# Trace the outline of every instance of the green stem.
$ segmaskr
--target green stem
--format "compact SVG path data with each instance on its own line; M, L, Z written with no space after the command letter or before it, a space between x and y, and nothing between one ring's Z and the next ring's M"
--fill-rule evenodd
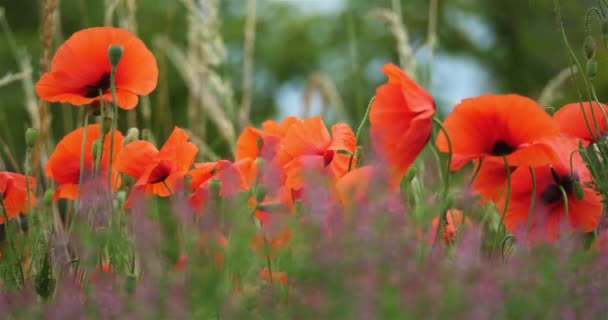
M113 114L112 115L112 123L110 131L110 146L108 164L108 177L109 191L110 193L114 190L112 183L112 167L114 143L114 137L117 124L118 110L116 94L115 79L116 67L112 66L111 70L110 81L110 88L112 95Z
M445 135L448 146L448 157L445 174L444 181L444 188L442 193L443 197L442 201L446 201L448 195L450 183L450 176L452 159L453 151L452 147L452 143L447 130L439 119L433 116L433 121ZM447 223L446 211L442 209L442 218L444 227Z
M565 218L568 219L569 211L568 199L567 194L565 190L562 185L558 185L558 187L562 196L564 203L564 208Z
M371 107L375 97L372 97L369 102L365 113L363 118L359 125L355 135L355 140L358 144L359 138L363 128L368 119ZM358 147L354 154L351 154L349 161L348 170L349 173L351 170L352 165L354 157L359 155L359 150Z
M163 180L162 182L165 187L169 193L169 196L172 197L173 195L173 194L170 188L166 182L166 180Z
M480 158L478 164L475 169L475 171L474 171L470 181L468 184L468 187L471 187L475 180L479 172L483 162L483 158Z
M536 187L537 189L536 182L535 173L532 167L529 167L529 169L532 181L532 189L531 198L528 215L527 226L527 230L528 234L530 232L532 215L534 214L535 201L536 197Z
M89 119L88 118L88 114L85 110L83 129L84 130L83 135L81 146L80 164L79 173L79 182L77 202L77 206L76 211L80 206L81 197L82 191L82 186L84 173L85 151L87 138L88 124Z
M561 9L559 0L554 0L554 4L556 16L557 21L560 28L560 32L562 36L563 41L568 53L568 57L570 61L570 66L573 79L577 79L572 66L573 61L582 77L584 83L589 92L589 96L591 96L591 92L589 88L589 84L587 78L583 69L572 49L567 38L561 14ZM594 136L594 132L589 123L586 115L582 101L583 101L582 94L578 82L575 81L579 102L584 119L588 129L594 140L596 140Z
M264 235L264 238L263 236L265 249L266 261L269 274L269 281L271 284L272 286L273 282L273 277L271 265L270 255L270 251L268 241L266 237Z
M105 141L105 135L103 131L105 114L105 107L102 90L100 88L99 92L100 98L100 109L101 117L100 130L100 134L101 146L98 154L96 159L95 160L95 172L100 172L101 164L103 156L104 145Z
M0 196L0 204L2 212L4 219L4 227L5 227L9 244L17 262L20 276L20 280L19 286L21 286L25 283L25 279L22 264L21 259L17 252L12 235L12 233L8 224L9 220L5 207L4 201L2 196Z
M511 172L506 155L502 155L504 164L507 176L507 188L505 198L505 202L502 214L500 220L496 239L498 240L501 233L504 232L505 228L503 223L507 212L510 200L511 188Z

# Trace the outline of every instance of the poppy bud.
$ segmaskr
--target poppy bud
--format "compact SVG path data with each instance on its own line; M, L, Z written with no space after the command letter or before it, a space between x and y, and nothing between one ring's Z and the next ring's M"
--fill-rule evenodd
M119 45L110 45L108 48L108 57L110 62L113 67L116 67L120 61L122 57L123 53L123 47Z
M128 129L127 133L123 141L123 146L125 146L130 143L139 139L139 129L137 128L132 128Z
M125 203L125 202L127 198L127 193L123 190L121 190L116 193L116 198L119 202L120 203Z
M255 194L256 200L259 204L264 199L267 193L267 188L261 185L259 185L256 187Z
M37 130L33 128L28 128L26 131L25 136L26 146L29 148L35 147L34 146L37 140L38 134L38 130Z
M219 199L222 185L222 181L216 178L212 178L211 180L210 178L208 189L210 198L215 199Z
M127 292L128 293L133 293L136 283L136 275L132 274L128 274L125 280L125 289Z
M192 179L193 180L191 175L186 175L184 178L184 184L186 189L190 189L192 187L190 187L192 183Z
M104 135L110 132L112 124L112 118L108 117L104 117L101 122L101 128Z
M586 35L583 48L585 56L588 59L593 59L595 55L596 47L596 42L594 38L590 35Z
M44 194L44 202L46 206L48 206L52 205L54 199L54 195L55 191L51 189L47 190L46 190Z
M583 200L584 196L584 192L583 189L578 180L574 180L572 184L573 184L573 188L574 194L576 199L580 201Z
M597 73L597 61L594 59L590 60L587 60L586 65L586 74L588 78L593 79L594 79Z
M101 153L102 143L100 139L98 139L94 141L92 145L92 152L94 159L98 159Z
M407 182L411 182L416 176L418 172L417 167L414 165L412 165L408 170L405 176L405 181Z

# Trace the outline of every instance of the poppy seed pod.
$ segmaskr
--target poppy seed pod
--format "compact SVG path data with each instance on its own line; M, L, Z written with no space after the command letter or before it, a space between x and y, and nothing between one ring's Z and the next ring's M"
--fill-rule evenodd
M33 128L28 128L26 131L25 136L26 146L29 148L35 147L34 146L37 140L38 134L38 130L37 130Z
M593 59L589 60L587 60L586 65L586 74L588 78L593 79L594 79L597 74L597 60Z
M211 199L218 199L220 196L221 189L222 187L222 183L220 179L216 178L212 178L209 182L208 191L209 189L209 195Z
M122 46L113 44L108 47L108 57L110 62L113 67L116 67L119 63L122 57L124 51Z
M584 50L585 57L588 59L593 59L595 55L596 47L596 42L594 38L590 35L587 35L584 40L583 50Z
M47 190L46 190L44 194L44 202L46 206L48 206L52 205L54 198L55 191L51 189Z
M94 141L92 145L92 152L94 159L98 159L99 155L100 157L102 147L102 143L100 139L98 139Z
M106 117L104 117L101 122L101 129L104 135L110 132L112 124L112 118Z

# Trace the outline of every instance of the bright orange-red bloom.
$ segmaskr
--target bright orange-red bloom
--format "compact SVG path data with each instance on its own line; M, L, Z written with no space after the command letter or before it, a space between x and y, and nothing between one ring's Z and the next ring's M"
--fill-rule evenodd
M332 126L331 136L320 116L294 122L287 130L285 137L282 141L281 147L276 157L277 161L285 170L286 178L285 185L293 189L301 189L305 183L307 174L311 170L326 174L332 179L338 179L347 173L351 156L356 150L356 139L352 130L346 123L338 123ZM356 164L354 157L352 167Z
M343 205L350 204L355 200L360 200L369 195L369 189L372 178L374 176L376 168L371 166L364 166L350 171L336 182L335 187L338 198Z
M532 178L528 168L518 168L512 175L511 195L508 204L508 209L504 218L504 224L510 232L516 234L527 231L529 222L529 238L532 242L543 241L555 241L558 237L563 224L567 230L580 230L586 232L592 231L599 223L602 211L602 197L585 184L592 182L592 176L577 151L573 156L573 173L570 172L570 155L578 146L578 140L564 137L560 137L549 140L559 156L559 161L550 165L533 168L536 180L536 192L534 196L534 206L530 218L529 213L533 186ZM576 199L576 189L581 186L583 199ZM565 202L560 187L566 192L568 213L566 217ZM504 201L498 205L500 211L504 208Z
M183 129L176 127L159 151L154 145L147 141L141 140L134 141L125 146L118 155L116 161L116 169L119 171L137 179L137 181L133 187L131 195L135 192L142 191L147 195L157 195L163 197L169 196L183 180L194 161L198 149L193 143L188 142L189 136Z
M451 168L455 171L471 160L483 158L483 162L504 163L503 156L506 156L509 166L534 166L545 165L555 161L556 157L551 147L540 141L559 135L559 128L550 116L533 100L515 94L503 95L495 95L488 94L473 98L465 99L445 118L444 125L451 140L454 157ZM439 132L436 142L438 149L442 152L449 152L447 140L444 132Z
M601 104L601 108L597 103L584 102L580 103L576 102L565 105L558 110L553 116L553 118L559 126L562 134L587 141L592 142L596 141L603 136L608 128L607 120L604 116L602 110L608 114L608 106Z
M196 191L190 198L190 204L197 210L202 209L209 196L209 183L212 178L217 178L221 183L220 196L226 196L233 195L241 191L248 190L256 178L257 171L253 159L249 158L244 158L233 163L226 160L221 160L214 162L198 163L194 164L195 168L188 172L192 179L190 187Z
M262 123L262 129L258 129L253 127L248 127L242 132L237 141L236 150L236 160L247 158L255 159L261 157L267 160L273 159L277 152L280 145L280 143L285 136L289 127L296 122L299 121L297 117L291 116L284 119L282 122L278 123L272 120L268 120Z
M55 200L62 198L73 200L77 199L79 190L81 154L83 136L85 132L85 128L79 128L65 135L56 146L45 167L46 176L53 178L58 185L54 195ZM86 139L84 153L84 164L83 173L84 177L90 177L94 168L94 159L92 151L93 142L99 139L101 135L99 124L92 124L87 127L86 132ZM101 174L107 175L110 152L111 133L107 133L104 138L102 159L101 164ZM113 159L116 159L116 157L122 147L123 135L119 131L115 131L114 137L113 154ZM114 167L112 181L116 181L117 174ZM119 187L114 184L114 188Z
M443 228L443 239L445 244L448 245L452 243L457 232L462 226L470 226L471 224L470 220L464 216L462 210L453 209L449 209L446 214L447 224ZM434 243L439 223L439 217L435 217L432 221L431 227L428 238L428 244L433 244Z
M112 27L95 27L82 30L75 33L59 47L52 61L50 71L42 75L41 79L37 82L35 88L38 95L41 99L53 102L64 102L78 106L88 104L99 100L101 91L105 100L113 101L110 86L111 65L108 56L108 48L112 45L122 46L123 54L116 68L115 79L116 96L118 106L124 109L132 109L138 104L138 95L148 95L157 85L158 71L155 58L142 41L126 30Z
M21 213L28 214L28 202L27 195L26 176L10 172L0 172L0 191L4 205L4 210L9 220ZM33 190L35 190L35 184L36 180L32 177L28 177L28 182L30 190L30 207L33 207L36 201ZM0 224L5 222L4 214L0 214Z
M388 83L384 84L377 88L376 95L371 107L369 116L370 124L370 132L374 147L380 155L386 159L391 168L395 182L400 181L430 138L432 126L432 120L435 110L434 102L431 95L406 75L403 71L393 64L386 64L380 70L388 76Z

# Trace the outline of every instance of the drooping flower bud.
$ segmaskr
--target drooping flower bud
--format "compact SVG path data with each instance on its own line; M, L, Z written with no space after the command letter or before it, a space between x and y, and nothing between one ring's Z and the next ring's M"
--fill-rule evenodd
M29 149L30 148L34 147L38 137L38 130L33 128L29 128L26 130L25 137L26 145Z
M595 55L596 47L596 42L594 38L590 35L587 35L585 38L583 48L584 53L586 58L589 59L593 59Z
M122 46L118 45L110 45L108 48L108 57L110 62L113 67L116 67L119 63L122 57L124 51Z

